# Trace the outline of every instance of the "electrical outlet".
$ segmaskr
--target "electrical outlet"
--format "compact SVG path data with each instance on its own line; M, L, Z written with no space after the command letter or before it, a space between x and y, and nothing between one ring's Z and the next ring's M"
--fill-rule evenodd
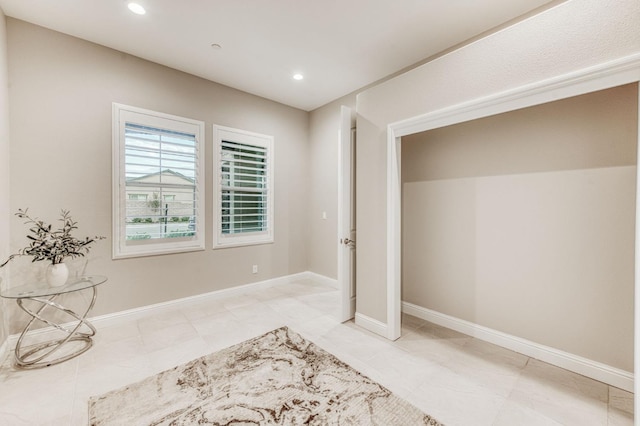
M327 215L326 211L323 211L322 214L322 219L325 220L327 219Z
M253 265L252 268L252 273L254 274L258 273L258 265Z

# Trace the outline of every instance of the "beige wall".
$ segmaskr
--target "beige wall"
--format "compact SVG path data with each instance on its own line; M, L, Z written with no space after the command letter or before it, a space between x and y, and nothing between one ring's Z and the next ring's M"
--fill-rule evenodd
M9 133L9 108L8 95L6 23L4 15L0 9L0 259L5 259L9 254L10 224L10 189L9 182L10 178ZM8 334L8 318L6 306L9 302L3 299L0 302L0 345L3 344ZM6 279L7 270L5 266L0 272L0 278L4 280Z
M569 170L636 165L637 83L622 86L441 128L407 136L402 139L402 181L409 182ZM427 140L429 144L420 143Z
M637 23L640 19L640 3L635 0L571 0L470 44L359 94L357 100L358 117L357 174L357 216L359 239L357 254L357 310L361 315L387 323L386 303L387 293L386 270L386 186L387 126L391 123L547 79L640 52L640 34L637 30Z
M309 179L310 197L307 240L308 244L308 263L310 271L332 278L337 279L338 187L338 152L341 106L351 107L354 112L354 126L355 124L355 93L341 98L311 112L310 116L309 139ZM327 215L327 219L321 219L324 211Z
M403 300L408 302L626 370L633 371L635 190L638 99L638 85L633 84L404 137L402 150L403 180Z
M212 195L207 193L206 216L206 251L111 261L111 239L95 244L89 267L92 273L108 275L110 281L103 285L93 314L98 315L193 295L304 271L307 267L307 253L305 240L308 198L308 113L276 103L81 40L13 19L8 19L8 41L11 106L11 209L29 207L31 212L41 218L53 221L61 208L70 209L80 226L79 234L111 236L111 104L116 102L204 121L206 125L206 189L212 189L212 123L275 136L275 244L212 250ZM11 247L15 250L25 244L25 229L19 220L11 219ZM259 265L259 273L254 275L250 269L253 264Z

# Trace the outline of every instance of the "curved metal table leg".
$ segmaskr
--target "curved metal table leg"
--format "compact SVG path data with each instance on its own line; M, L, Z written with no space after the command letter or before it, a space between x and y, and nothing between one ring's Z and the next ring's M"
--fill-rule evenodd
M97 288L91 287L93 292L91 301L85 311L80 315L68 308L54 301L60 294L54 295L47 299L38 297L24 298L43 304L40 308L34 311L23 305L23 299L17 299L17 305L32 317L18 338L15 350L16 366L25 369L40 368L58 364L75 357L87 351L93 344L92 338L96 333L95 327L85 318L94 305L97 297ZM31 329L36 320L53 327L67 334L65 338L53 340L38 344L23 346L24 337ZM42 314L46 307L52 307L69 315L78 320L74 326L67 328L46 318ZM69 342L85 342L82 346L76 350L63 356L51 357ZM79 330L83 325L89 328L88 332Z

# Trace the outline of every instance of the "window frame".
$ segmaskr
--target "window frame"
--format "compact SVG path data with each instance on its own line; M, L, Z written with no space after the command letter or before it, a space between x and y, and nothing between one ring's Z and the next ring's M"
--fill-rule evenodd
M274 213L275 209L274 180L274 137L269 135L213 124L213 157L214 179L213 202L213 249L255 245L270 244L274 242ZM266 178L266 184L267 205L266 209L267 219L267 231L232 234L222 234L222 175L221 164L222 144L223 140L255 146L266 149L266 163L267 167Z
M112 103L112 110L112 245L112 258L115 259L168 254L204 250L205 246L205 181L204 177L205 169L205 122L117 103ZM126 240L126 201L127 203L125 168L125 128L127 123L137 124L160 129L164 129L194 134L196 139L195 216L195 235L191 237L133 240Z

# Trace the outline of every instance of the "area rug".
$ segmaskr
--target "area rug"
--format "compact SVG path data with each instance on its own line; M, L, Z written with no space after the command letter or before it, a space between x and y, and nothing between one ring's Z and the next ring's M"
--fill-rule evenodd
M89 399L89 424L94 425L354 425L441 425L437 421L322 349L286 327L282 327L250 340L192 361L138 382Z

